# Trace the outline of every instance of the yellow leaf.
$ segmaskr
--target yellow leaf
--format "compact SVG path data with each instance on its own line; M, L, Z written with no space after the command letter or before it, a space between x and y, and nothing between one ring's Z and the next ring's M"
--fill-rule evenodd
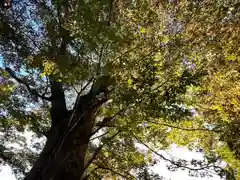
M146 33L146 29L142 27L140 27L140 33Z
M128 85L132 85L133 82L132 79L128 79Z
M168 43L169 41L169 37L168 36L164 36L162 40L162 43Z
M183 75L181 73L177 71L176 74L179 78L180 77Z
M232 55L228 56L227 55L226 59L232 61L234 61L238 58L236 56Z

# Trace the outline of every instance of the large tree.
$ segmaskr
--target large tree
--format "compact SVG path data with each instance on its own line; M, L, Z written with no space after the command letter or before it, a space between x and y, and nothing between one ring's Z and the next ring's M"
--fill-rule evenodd
M211 7L202 17L196 9L197 2L159 1L130 1L92 0L86 1L48 0L26 0L17 2L7 1L1 7L0 18L1 84L0 88L1 94L0 108L1 122L0 126L4 142L0 147L0 157L19 173L25 174L32 165L31 170L26 174L25 180L76 179L86 178L93 179L100 179L104 177L123 177L127 179L134 179L137 172L141 172L138 177L160 177L152 175L146 175L147 170L142 173L143 169L155 163L151 157L151 153L171 162L174 167L188 168L193 171L211 167L221 174L226 171L208 162L197 163L202 167L198 168L189 168L186 162L176 162L165 158L156 151L165 148L172 142L174 131L169 131L169 127L176 129L182 124L197 122L194 126L210 131L201 121L196 121L192 108L192 89L206 84L206 77L213 78L212 73L217 71L219 54L223 54L218 47L226 47L226 41L213 41L216 32L211 31L215 28L214 20L220 21L227 16L228 11L220 16L212 16L211 12L233 4L227 5L216 2L216 6L205 1L202 5L203 8ZM24 144L24 140L19 133L25 130L33 132L40 137L46 137L46 142L39 156ZM13 149L9 144L17 141L26 148ZM136 146L137 142L148 148L148 154ZM228 32L231 24L222 30ZM211 28L205 29L206 22ZM231 53L231 45L226 53ZM209 16L209 22L203 20ZM214 53L209 56L209 50ZM234 39L235 35L230 36Z

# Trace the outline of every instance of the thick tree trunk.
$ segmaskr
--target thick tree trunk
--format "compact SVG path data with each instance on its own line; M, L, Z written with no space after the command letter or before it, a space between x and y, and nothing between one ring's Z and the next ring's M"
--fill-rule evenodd
M87 112L87 115L83 115L80 121L88 122L78 125L71 130L71 129L66 126L65 133L59 135L59 131L57 127L52 127L49 133L46 144L39 158L35 164L32 169L26 177L25 180L69 180L67 179L76 180L80 180L84 172L85 157L88 146L89 140L89 136L92 131L92 123L93 117L91 112Z
M30 171L25 178L25 180L81 180L83 177L85 169L85 158L88 147L90 136L92 132L94 122L97 110L107 100L109 76L104 76L94 83L89 93L77 99L74 110L69 114L66 108L65 98L62 84L52 80L51 83L51 102L52 106L50 112L52 121L51 128L48 135L46 144L38 159Z
M59 124L53 123L47 138L46 144L40 156L31 170L26 177L25 180L78 180L82 179L84 173L85 167L85 157L88 147L89 139L92 132L93 124L95 117L96 111L103 101L98 101L96 105L90 95L87 95L80 98L79 107L75 112L73 117L65 118L59 121Z

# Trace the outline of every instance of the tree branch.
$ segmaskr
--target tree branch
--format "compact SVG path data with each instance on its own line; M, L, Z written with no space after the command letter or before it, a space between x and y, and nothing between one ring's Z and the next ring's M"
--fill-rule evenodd
M109 3L109 7L108 20L108 26L110 26L111 22L113 19L112 15L113 11L113 6L114 0L110 0Z
M131 131L130 132L136 140L147 148L152 152L164 160L168 162L169 162L177 167L184 168L185 168L192 171L197 171L202 170L208 168L215 167L215 168L218 166L210 165L208 164L199 168L193 168L188 166L182 165L173 160L171 160L167 158L153 149L141 140Z
M62 40L58 53L61 54L65 54L66 52L67 45L75 38L71 36L69 31L64 28L60 25L59 28L59 33L61 36Z
M88 179L92 173L93 173L98 169L100 168L98 167L95 168L91 171L87 174L89 175L84 176L81 180L88 180Z
M101 69L101 63L104 51L104 48L106 43L107 42L103 43L102 47L101 47L98 59L98 67L97 74L98 76L101 72L100 73Z
M47 81L46 84L47 84L43 94L42 93L42 97L43 95L44 97L47 92L49 87L49 80L47 76L46 81Z
M93 155L89 161L87 163L84 169L84 171L87 169L96 157L100 151L106 143L107 141L107 143L117 136L121 131L120 129L119 131L112 136L106 139L108 140L104 141L106 142L104 143L96 149Z
M100 126L98 128L89 135L89 137L93 136L95 134L104 127L110 122L113 120L119 115L124 112L125 112L125 109L123 109L119 111L113 115L114 116L104 118L103 121L99 122L96 126Z
M98 136L91 139L89 140L92 141L99 138L104 136L110 132L108 131Z
M76 98L74 106L72 112L71 116L68 123L68 128L70 126L73 118L75 114L75 112L76 112L79 105L79 103L81 96L82 92L87 88L94 78L91 78L85 85L83 88L81 88L80 92L78 92L77 98Z
M187 131L203 131L216 132L220 132L220 130L213 130L215 129L212 130L204 128L188 128L176 126L169 124L163 123L159 123L151 121L147 121L153 124L155 124L163 126L167 126L168 127L177 129Z
M50 77L50 81L51 97L51 106L52 104L50 111L53 124L54 123L58 124L60 119L63 119L64 116L67 116L67 111L65 97L64 91L62 83L56 81L54 77Z
M117 171L114 170L110 168L102 166L97 163L93 162L93 164L94 164L100 168L101 169L103 169L111 172L122 177L126 179L129 179L129 177L127 177L127 176L117 172Z
M26 81L23 80L17 77L15 73L14 74L13 70L8 67L5 68L5 69L9 74L12 78L13 78L19 83L25 85L25 86L30 93L34 96L36 97L40 97L41 99L50 101L51 99L51 97L46 97L43 95L39 94L36 90L31 88Z
M81 95L83 91L87 88L94 79L94 77L93 77L84 85L86 86L82 87L79 93Z

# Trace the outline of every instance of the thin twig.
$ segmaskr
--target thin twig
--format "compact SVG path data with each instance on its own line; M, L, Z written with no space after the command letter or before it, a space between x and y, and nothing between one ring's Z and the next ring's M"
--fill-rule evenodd
M122 177L126 179L130 179L128 177L120 173L119 173L116 171L110 168L106 167L104 167L94 162L91 162L100 168L101 169L107 170Z
M82 87L79 93L80 94L87 88L94 79L94 77L92 77L86 84L83 88Z
M136 136L131 130L130 132L136 140L146 147L147 148L152 152L164 160L171 163L172 164L178 167L186 168L186 169L194 171L197 171L205 169L206 168L215 167L217 167L212 165L208 165L198 168L190 168L192 167L182 165L176 162L165 157L161 154L156 151L150 147Z
M77 94L79 93L76 87L72 84L71 85L72 87Z
M104 50L105 44L107 43L104 43L101 48L99 56L99 67L98 68L102 67L101 66L101 63Z
M99 138L104 136L110 132L108 131L98 136L91 139L89 140L92 141Z
M151 121L146 121L153 124L161 125L162 126L166 126L172 128L178 129L186 131L204 131L215 132L219 132L219 130L216 130L212 129L214 130L203 128L188 128L177 126L176 126L169 124L163 123L159 123Z
M89 137L93 136L95 134L104 127L106 126L104 125L108 125L106 124L113 120L119 115L124 112L125 112L125 109L123 109L121 110L116 113L111 117L104 118L104 120L98 124L100 125L99 128L98 128L89 135Z

